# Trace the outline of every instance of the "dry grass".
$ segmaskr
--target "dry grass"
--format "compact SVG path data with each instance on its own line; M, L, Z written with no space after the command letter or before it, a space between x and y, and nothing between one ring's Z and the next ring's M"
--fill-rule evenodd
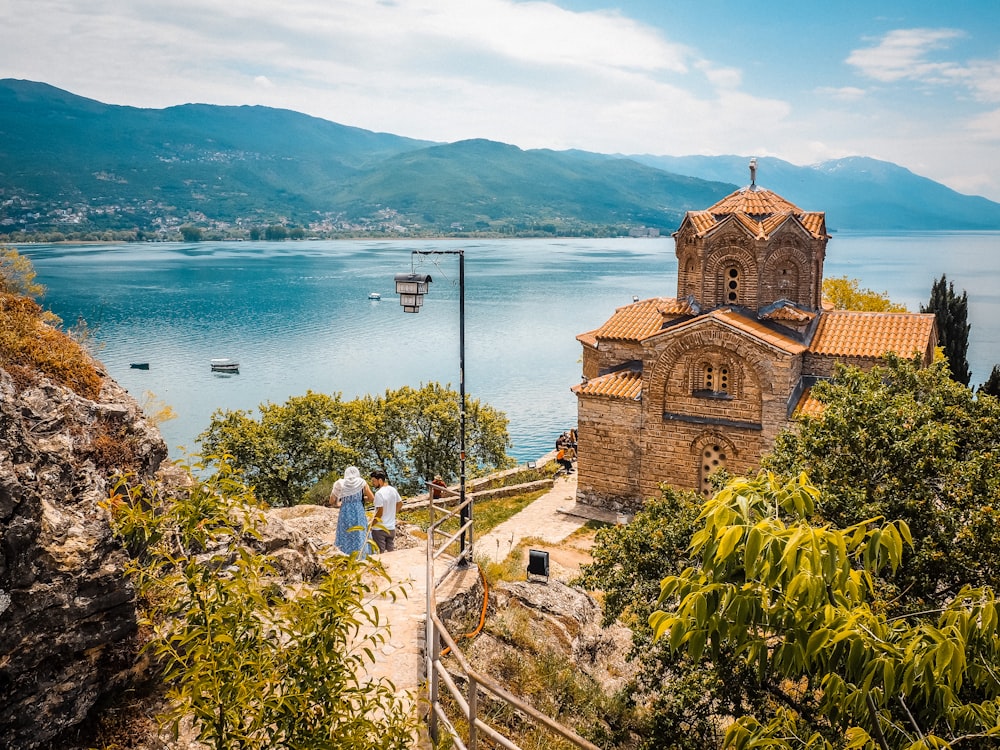
M0 292L0 367L9 373L17 386L22 389L38 383L42 375L86 398L95 399L100 392L101 379L89 354L67 334L57 328L59 320L31 299L6 292Z

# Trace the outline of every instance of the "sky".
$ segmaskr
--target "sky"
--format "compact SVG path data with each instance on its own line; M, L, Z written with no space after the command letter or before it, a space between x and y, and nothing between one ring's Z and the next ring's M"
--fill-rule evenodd
M801 166L850 155L888 160L961 192L1000 201L1000 3L996 0L865 0L748 2L725 0L1 0L0 5L0 77L40 81L109 104L159 108L192 102L285 108L350 126L443 143L479 137L527 148L576 149L611 154L775 156ZM766 173L758 172L758 183L767 187Z

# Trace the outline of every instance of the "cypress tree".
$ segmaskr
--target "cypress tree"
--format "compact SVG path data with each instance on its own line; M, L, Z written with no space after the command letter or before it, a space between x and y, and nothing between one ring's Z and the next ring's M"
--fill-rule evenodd
M977 390L977 394L985 394L1000 398L1000 365L994 365L989 377Z
M971 372L967 361L968 337L970 326L967 322L968 306L967 294L964 290L960 298L955 293L953 283L948 283L944 274L933 284L928 306L921 306L921 313L935 313L940 343L950 365L952 379L968 387L971 377Z

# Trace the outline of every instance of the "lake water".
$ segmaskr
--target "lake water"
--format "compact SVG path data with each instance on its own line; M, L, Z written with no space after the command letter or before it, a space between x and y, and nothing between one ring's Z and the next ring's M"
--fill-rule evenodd
M468 395L507 413L514 454L520 461L536 458L550 449L557 435L575 424L576 402L569 388L581 379L581 347L574 337L603 323L616 308L638 298L676 295L676 262L672 239L541 240L331 241L108 245L29 245L18 249L33 262L40 282L48 288L44 303L70 325L82 315L95 335L98 355L114 378L141 402L150 393L179 415L160 427L174 457L199 450L195 439L216 409L255 409L262 402L280 403L307 392L342 393L345 398L434 381L459 386L459 300L457 255L411 256L411 250L464 250L466 290L466 386ZM825 275L851 277L915 311L928 300L932 282L943 274L970 297L970 359L974 385L984 381L1000 358L1000 233L906 233L877 236L839 233L829 242ZM420 314L404 314L394 293L393 276L413 268L434 278ZM240 362L239 375L212 373L209 360L228 356ZM132 362L149 362L149 371L129 368ZM382 301L368 301L369 291L382 293Z

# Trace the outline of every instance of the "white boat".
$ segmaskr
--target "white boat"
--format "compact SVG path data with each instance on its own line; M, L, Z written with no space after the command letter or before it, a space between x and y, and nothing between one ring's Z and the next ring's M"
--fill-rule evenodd
M378 301L376 300L381 300L381 294L376 292L372 292L368 294L368 299Z
M239 364L237 361L227 358L221 358L219 359L213 359L210 361L211 371L220 372L239 373Z

